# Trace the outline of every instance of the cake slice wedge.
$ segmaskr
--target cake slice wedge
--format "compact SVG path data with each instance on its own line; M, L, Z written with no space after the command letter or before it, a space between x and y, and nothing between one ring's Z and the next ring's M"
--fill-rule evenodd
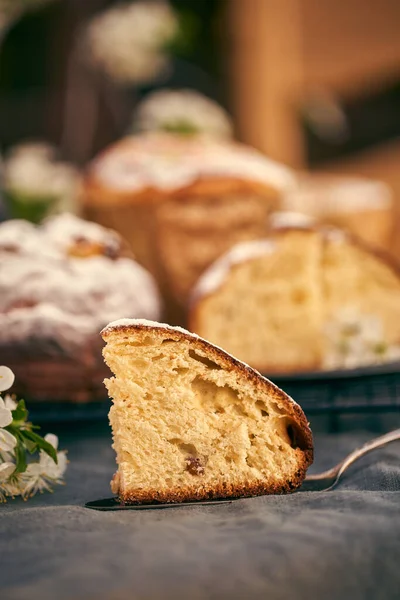
M290 397L256 371L205 340L180 328L144 320L123 319L109 324L101 333L106 343L103 352L105 361L115 375L104 382L113 401L109 415L118 465L111 488L124 503L178 502L291 492L300 486L313 457L312 435L303 411Z

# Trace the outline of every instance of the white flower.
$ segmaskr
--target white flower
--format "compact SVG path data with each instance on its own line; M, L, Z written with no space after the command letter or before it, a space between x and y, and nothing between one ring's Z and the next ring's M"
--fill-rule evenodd
M10 368L5 366L0 366L0 392L7 390L13 385L15 378L14 374Z
M163 90L154 92L147 96L139 106L134 117L134 128L140 131L170 131L207 134L214 137L229 138L233 136L233 126L230 118L225 110L215 102L198 92L188 89L181 90Z
M4 398L4 403L6 408L12 411L16 409L17 407L17 403L8 393Z
M149 2L141 1L117 5L96 16L89 25L86 35L92 60L98 65L111 77L121 83L146 83L151 81L159 75L168 65L168 57L163 48L176 34L178 30L178 23L173 11L167 2L161 0L156 2Z
M8 480L10 476L15 471L16 465L13 463L9 462L5 462L1 464L0 465L0 483L2 483Z
M8 155L4 165L4 177L5 189L9 192L23 195L25 201L35 200L39 197L57 200L58 204L62 203L64 208L73 202L78 192L79 178L77 170L72 166L57 159L57 153L54 147L45 143L38 142L36 143L24 143L14 147Z
M6 427L11 424L13 419L11 410L10 409L6 407L4 400L0 397L0 427L1 428ZM0 437L2 433L2 432L0 428L0 430ZM1 438L0 439L0 445L1 443Z
M0 427L0 452L12 452L17 444L17 440L16 439L11 433L4 429Z
M389 345L385 339L383 323L376 315L362 314L356 308L346 307L337 312L325 326L326 339L325 344L325 368L354 368L364 365L369 365L398 359L400 355L400 346Z
M52 491L51 484L61 484L67 465L66 451L57 452L57 463L47 454L41 449L39 462L29 464L25 472L21 475L21 479L23 488L22 495L26 497L33 495L38 492L48 491ZM58 448L58 438L53 434L47 434L44 439L56 449Z

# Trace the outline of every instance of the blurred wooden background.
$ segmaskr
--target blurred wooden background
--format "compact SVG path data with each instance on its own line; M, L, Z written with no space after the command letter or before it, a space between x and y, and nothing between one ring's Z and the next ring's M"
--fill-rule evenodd
M307 168L307 156L299 112L300 108L313 93L323 94L329 98L349 99L370 94L400 80L400 2L396 0L347 0L343 2L311 0L229 0L228 5L228 35L232 105L241 139L257 147L272 157L295 167ZM393 138L348 156L323 164L323 171L364 175L380 179L388 183L394 191L397 205L397 220L400 220L400 139ZM400 257L400 245L396 235L392 245Z

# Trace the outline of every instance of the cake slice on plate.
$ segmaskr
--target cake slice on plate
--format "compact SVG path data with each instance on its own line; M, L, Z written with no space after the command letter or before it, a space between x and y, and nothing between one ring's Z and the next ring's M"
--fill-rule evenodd
M178 502L222 498L231 498L293 491L301 485L313 455L312 436L305 416L300 407L280 389L251 368L210 343L182 329L144 320L120 320L110 324L101 332L106 344L103 354L115 376L105 381L109 394L113 401L110 416L118 467L112 483L113 492L125 503Z

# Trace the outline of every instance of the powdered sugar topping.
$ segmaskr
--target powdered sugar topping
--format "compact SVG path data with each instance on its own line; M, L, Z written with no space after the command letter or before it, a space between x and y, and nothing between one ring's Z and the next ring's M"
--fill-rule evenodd
M90 333L96 335L104 324L125 315L158 318L160 314L160 300L155 283L149 273L134 261L127 258L111 259L104 255L95 255L82 258L71 257L68 252L68 239L79 231L81 236L87 233L86 239L108 241L114 238L114 233L90 223L86 231L86 222L74 217L65 221L69 227L63 233L61 217L56 217L38 229L23 222L10 222L0 225L0 343L10 343L30 337L40 338L40 332L47 337L52 337L69 349L73 340L77 343Z
M349 213L365 210L386 209L392 205L393 200L390 188L383 182L355 177L315 176L299 178L299 185L289 190L284 199L284 209L291 211L296 211L312 215L317 218L340 212Z
M224 282L228 274L232 267L238 264L270 254L276 250L275 243L271 240L265 239L239 243L233 247L225 254L214 262L199 279L191 295L191 302L195 302L200 298L210 294L217 290Z
M212 139L206 136L188 137L155 133L127 138L97 159L92 166L92 173L102 184L121 191L140 191L147 188L158 189L164 191L173 191L187 186L200 178L228 177L254 181L286 191L295 185L295 179L289 169L265 157L257 151L238 144Z

